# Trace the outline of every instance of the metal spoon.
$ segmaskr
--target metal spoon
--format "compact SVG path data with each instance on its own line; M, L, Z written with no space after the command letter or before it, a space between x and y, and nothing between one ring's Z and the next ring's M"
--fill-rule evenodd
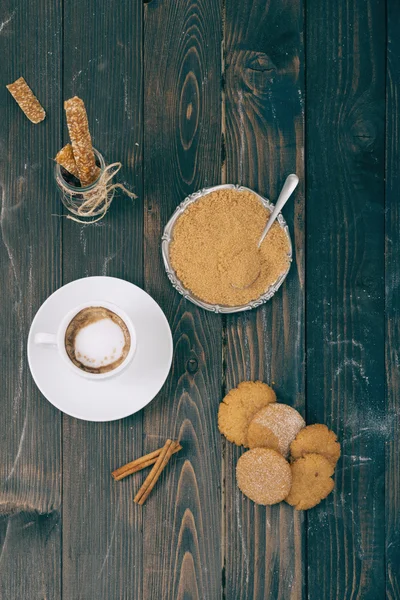
M257 250L259 249L270 229L284 206L297 186L299 181L297 174L290 174L286 179L274 208L263 231L257 246ZM231 285L236 289L246 289L252 285L259 278L261 266L256 276L255 277L251 276L251 282L247 278L249 273L246 267L246 261L248 266L255 266L254 261L259 258L258 252L254 251L250 252L247 257L241 257L245 261L243 273L241 273L240 281L231 281ZM243 278L246 273L247 277Z
M266 236L276 219L278 215L294 191L298 184L299 180L298 176L295 174L290 174L286 179L274 208L266 225L262 233L260 240L258 244L259 249Z

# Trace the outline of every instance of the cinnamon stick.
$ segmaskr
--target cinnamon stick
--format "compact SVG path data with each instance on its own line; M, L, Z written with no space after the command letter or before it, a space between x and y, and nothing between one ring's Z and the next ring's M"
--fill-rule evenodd
M160 453L152 469L139 490L134 499L134 502L140 505L143 505L154 487L161 474L179 443L168 439Z
M143 469L156 463L156 461L162 450L162 447L152 452L126 464L115 470L111 473L112 477L117 481L119 481L126 477ZM173 452L174 453L179 452L183 447L178 443Z

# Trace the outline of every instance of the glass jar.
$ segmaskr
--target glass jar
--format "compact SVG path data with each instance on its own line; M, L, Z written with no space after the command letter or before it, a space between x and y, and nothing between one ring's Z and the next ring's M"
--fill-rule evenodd
M60 192L62 202L68 211L80 219L90 221L97 217L102 216L106 213L114 197L115 189L107 187L107 182L104 182L103 175L106 169L106 165L103 157L97 150L93 148L97 165L100 169L99 177L93 183L88 186L82 187L78 185L79 182L73 176L69 176L67 181L68 173L60 164L56 163L55 168L55 179ZM74 179L77 184L74 186Z

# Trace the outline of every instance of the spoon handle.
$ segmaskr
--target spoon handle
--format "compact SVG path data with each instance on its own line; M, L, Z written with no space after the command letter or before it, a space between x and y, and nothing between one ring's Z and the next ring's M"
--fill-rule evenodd
M259 242L257 247L260 247L266 236L271 227L275 221L277 217L297 186L299 181L298 175L294 174L290 174L286 179L274 208L266 225L263 231Z

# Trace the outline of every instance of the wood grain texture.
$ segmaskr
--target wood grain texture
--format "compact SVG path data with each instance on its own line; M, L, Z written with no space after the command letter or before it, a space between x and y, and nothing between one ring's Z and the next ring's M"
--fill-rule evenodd
M400 44L398 34L398 28L400 24L400 5L394 1L387 4L387 63L386 130L386 162L385 281L385 306L386 324L385 328L386 390L387 403L386 410L389 428L386 449L386 596L390 600L400 599L400 574L399 570L400 560L400 374L399 370L400 328L400 305L399 298L400 276L400 153L399 118L400 72Z
M2 1L0 9L0 108L0 279L2 286L0 325L3 338L0 444L0 599L9 600L368 600L400 599L400 418L399 391L400 180L399 165L400 5L394 0L331 0L302 4L302 0L148 0L80 2L73 0ZM62 284L91 274L120 277L144 287L163 307L173 331L175 349L172 370L159 396L141 413L115 423L85 423L62 415L41 396L28 371L25 344L32 318L43 301ZM284 211L292 237L295 257L289 276L275 298L259 310L223 318L196 308L171 288L162 265L160 242L163 227L178 203L198 188L225 181L247 185L274 201L289 172L298 172L301 185ZM272 382L279 399L306 413L308 422L323 422L338 432L344 454L336 470L336 491L318 507L304 515L283 504L265 509L250 502L236 488L235 467L242 450L222 440L217 430L217 409L223 393L247 378ZM52 158L68 139L62 102L76 94L85 100L94 144L109 162L119 160L124 164L119 179L140 196L135 202L120 195L104 221L88 227L52 216L61 213L61 203L54 183ZM171 460L143 508L132 501L148 470L115 483L111 470L162 445L168 437L182 440L183 450ZM4 87L22 74L48 112L45 122L35 126L28 121ZM307 125L306 161L307 235L305 240L304 119ZM305 370L307 365L307 408L305 412ZM307 55L303 51L303 18Z
M162 265L160 247L162 229L177 205L190 193L204 186L218 183L220 176L221 99L220 76L221 17L219 0L180 0L172 3L154 0L145 6L144 88L145 126L145 273L146 289L163 307L172 328L175 349L172 369L166 384L156 400L145 409L145 450L149 451L163 444L168 437L181 440L183 450L173 458L144 507L137 510L144 510L143 541L143 567L144 575L143 598L150 600L216 599L221 597L220 522L221 495L220 490L220 439L217 429L217 413L222 375L221 356L221 320L219 316L202 311L183 299L170 285Z
M294 171L300 176L300 185L293 199L283 211L288 222L294 247L294 261L289 275L283 287L269 303L256 311L228 317L225 350L227 390L248 379L272 383L280 400L294 406L304 414L304 242L303 91L302 2L258 1L239 3L227 0L225 27L225 98L226 180L230 183L240 183L254 189L274 201L287 175ZM301 599L303 595L304 550L303 545L303 516L284 503L268 508L257 506L243 496L236 486L235 467L242 450L226 442L225 457L225 596L227 600L246 599Z
M0 100L2 120L0 131L0 280L2 284L0 323L2 338L0 455L0 598L13 600L19 598L58 598L61 592L60 512L61 508L61 416L39 393L29 373L26 355L26 342L31 320L42 302L60 283L60 224L51 216L55 209L54 184L50 159L61 140L59 119L61 56L60 52L61 30L61 3L39 0L33 5L25 2L17 4L4 0L0 10L0 54L2 61L0 80ZM34 126L26 117L4 87L23 74L47 110L47 120Z
M143 279L142 146L142 39L143 3L138 0L127 3L100 0L94 4L68 0L64 4L64 99L79 95L86 104L93 143L109 162L120 161L123 165L119 178L140 196L134 203L124 195L116 198L105 220L97 224L84 226L64 220L63 266L64 283L90 275L107 275L120 277L141 286ZM142 576L141 514L133 508L134 478L116 484L111 476L111 470L142 454L142 413L124 420L108 424L85 423L64 416L63 441L64 486L63 490L63 598L87 600L93 598L127 599L141 598Z
M336 469L336 490L324 503L308 513L308 593L310 600L359 598L373 600L385 597L384 535L384 447L392 428L390 414L385 414L384 379L384 157L383 135L385 86L385 4L379 0L346 0L345 2L311 3L307 4L307 158L308 205L307 218L307 373L307 421L325 423L338 433L342 446L342 457Z

